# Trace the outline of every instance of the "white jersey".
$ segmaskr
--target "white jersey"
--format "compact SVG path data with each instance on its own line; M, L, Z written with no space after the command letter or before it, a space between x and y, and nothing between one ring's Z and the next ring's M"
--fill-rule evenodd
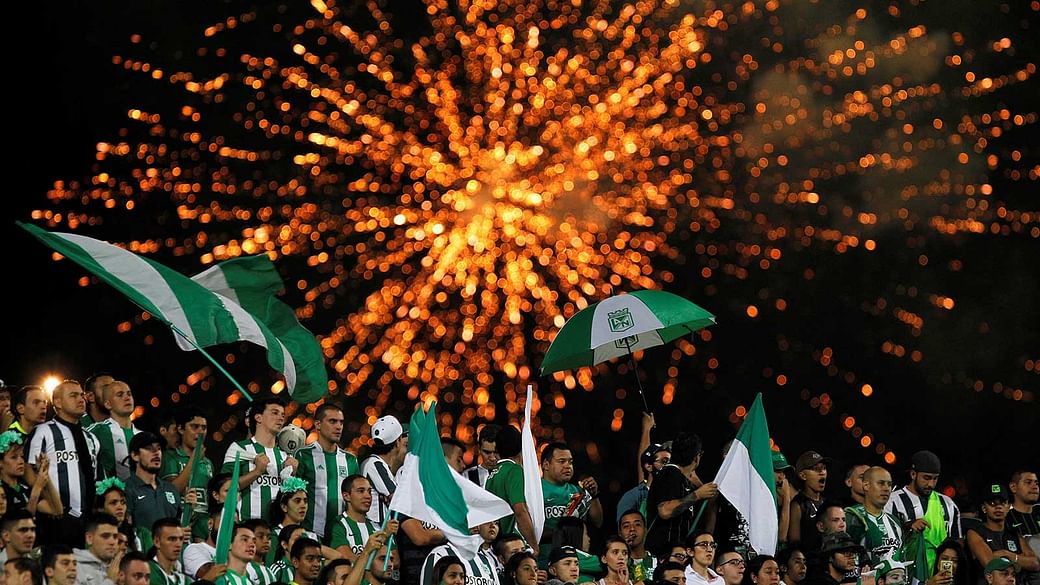
M267 567L256 562L251 562L247 564L246 575L250 585L271 585L277 581L275 574Z
M494 556L490 548L481 548L477 555L469 562L462 561L465 566L466 572L465 585L499 585ZM419 585L439 585L434 581L433 570L437 562L443 558L450 557L463 558L456 548L449 543L435 547L426 557L421 570Z
M361 474L368 479L379 496L374 499L368 514L369 519L377 526L382 526L389 511L388 507L392 495L396 490L396 481L387 462L377 455L372 455L365 460L361 467Z
M277 499L282 481L292 475L292 467L282 466L287 456L277 447L269 448L249 439L230 444L223 460L221 472L232 472L237 453L241 465L240 474L248 473L254 467L253 462L260 453L267 454L268 464L265 472L260 475L243 491L239 500L238 512L242 521L255 518L267 519L270 504Z
M53 485L57 487L66 514L79 518L92 508L93 502L84 502L84 486L87 481L93 483L98 480L98 455L100 447L97 438L77 427L75 431L83 433L91 457L90 468L92 472L90 477L84 477L79 466L79 455L76 449L73 428L56 420L51 420L36 426L29 435L26 456L27 463L34 464L41 453L47 454L49 462L49 476Z

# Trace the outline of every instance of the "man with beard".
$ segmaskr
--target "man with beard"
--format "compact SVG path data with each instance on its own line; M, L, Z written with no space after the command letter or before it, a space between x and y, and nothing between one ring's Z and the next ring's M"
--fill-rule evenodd
M126 482L126 492L127 512L133 519L134 526L145 550L152 546L151 526L159 519L180 516L181 497L173 484L157 477L162 461L162 439L150 432L140 432L130 441L129 452L133 474ZM189 493L186 499L191 505L195 502L195 493Z
M884 559L890 557L897 561L901 561L902 531L899 521L892 515L883 511L891 496L892 482L890 473L882 467L871 467L864 474L865 496L864 503L846 509L847 532L852 539L864 547L872 565L877 565Z
M993 484L989 488L981 506L983 518L982 524L974 524L967 529L966 540L967 546L975 560L984 568L995 558L1000 557L1008 559L1015 570L1019 581L1031 582L1032 574L1040 570L1040 562L1021 536L1006 526L1006 518L1009 506L1007 492L1001 484Z
M104 514L96 514L86 523L86 549L75 549L74 553L77 563L77 585L113 585L118 576L121 555L117 555L118 539L118 521L110 515Z
M715 570L723 579L725 585L741 585L743 581L746 568L746 564L744 558L738 551L732 550L728 550L717 555L715 559Z
M644 517L638 509L631 509L622 513L619 525L619 535L628 545L630 550L629 557L629 573L634 583L650 580L656 567L657 559L646 551L644 543L646 534Z
M816 519L820 506L823 502L823 494L827 480L829 459L814 451L807 451L798 458L795 467L795 471L802 483L801 490L792 500L788 541L793 545L799 543L804 550L814 550L820 547L819 535L815 528Z
M307 491L308 506L303 526L329 543L332 529L342 509L340 489L345 478L359 472L357 457L339 447L344 425L344 412L339 406L325 401L314 414L315 428L318 435L317 441L299 449L295 455L300 464L296 476L305 480L311 488Z
M98 458L99 464L107 477L117 476L125 482L131 474L128 462L128 445L133 436L139 432L130 420L135 408L135 401L130 387L123 381L114 381L104 386L102 393L104 407L110 414L109 418L90 426L86 429L98 439L100 447Z
M912 456L910 475L911 483L905 487L893 492L885 510L900 520L908 541L920 539L908 535L911 530L923 534L927 566L934 567L936 547L948 538L958 539L962 538L960 515L959 509L951 498L935 490L941 469L940 461L937 455L929 451L919 451ZM916 551L908 550L903 552L906 558L916 558Z
M849 495L846 501L845 507L851 507L864 502L865 490L863 474L870 466L866 464L855 464L847 470L845 484L849 489Z
M1009 486L1013 501L1007 517L1008 525L1020 535L1028 539L1030 536L1040 534L1040 505L1036 505L1040 497L1040 488L1036 472L1024 470L1017 470L1012 474Z
M838 585L842 583L856 583L859 577L859 559L863 549L844 532L835 532L823 536L820 553L823 555L824 563L812 571L803 583L807 585Z

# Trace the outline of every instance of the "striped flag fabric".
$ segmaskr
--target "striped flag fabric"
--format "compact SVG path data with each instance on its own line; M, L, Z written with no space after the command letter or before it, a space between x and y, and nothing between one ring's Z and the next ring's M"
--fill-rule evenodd
M325 395L328 389L328 379L322 350L314 335L300 324L292 308L277 298L276 294L284 288L284 284L269 256L263 254L229 259L191 278L209 290L235 302L267 326L288 350L295 366L296 384L292 399L302 404L313 402Z
M175 337L179 347L185 351L239 341L248 341L265 348L269 365L284 376L286 386L295 400L298 378L296 356L262 320L225 295L213 291L185 276L159 263L103 241L76 234L46 231L36 226L19 222L20 226L49 247L76 263L126 296L141 308L166 324L177 333Z
M531 518L536 542L541 542L545 520L544 494L543 495L539 461L536 446L531 427L531 414L533 398L533 386L528 384L524 423L521 433L523 470L524 478L524 495Z
M441 448L436 417L436 402L425 413L420 405L413 414L409 427L409 451L400 472L397 488L389 505L389 509L435 526L444 532L449 541L463 556L467 562L475 557L483 541L479 534L470 534L470 528L499 519L512 513L510 506L504 501L449 468Z
M237 489L240 475L240 455L236 454L235 463L230 482L231 488L229 490L222 508L221 518L215 543L216 552L215 559L215 564L226 564L230 550L232 535L235 524L235 516L237 511L239 490Z
M723 495L749 523L749 536L752 547L759 554L773 555L776 549L778 534L778 522L769 430L760 392L751 407L714 481Z

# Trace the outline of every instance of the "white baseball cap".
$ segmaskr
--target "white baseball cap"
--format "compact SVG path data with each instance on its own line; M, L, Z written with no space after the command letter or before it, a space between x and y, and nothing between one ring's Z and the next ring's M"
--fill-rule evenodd
M384 445L389 445L408 432L402 426L396 417L388 415L378 419L371 429L371 437Z

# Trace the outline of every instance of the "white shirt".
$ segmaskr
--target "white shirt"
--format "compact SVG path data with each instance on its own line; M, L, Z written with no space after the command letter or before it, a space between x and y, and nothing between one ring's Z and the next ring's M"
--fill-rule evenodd
M687 566L685 570L685 579L686 585L723 585L723 581L721 577L710 568L707 569L708 575L708 579L704 578L691 567L693 566Z

